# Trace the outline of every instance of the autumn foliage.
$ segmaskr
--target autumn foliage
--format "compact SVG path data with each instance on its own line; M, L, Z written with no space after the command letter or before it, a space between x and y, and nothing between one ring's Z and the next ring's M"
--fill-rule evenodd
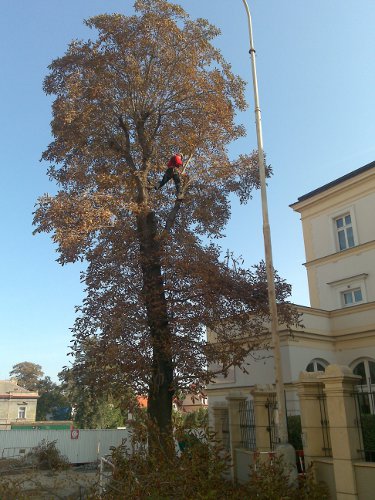
M226 265L221 259L221 250L217 243L231 214L230 201L235 194L244 204L258 184L256 155L245 155L233 160L228 157L228 145L245 134L244 128L235 122L236 110L245 110L244 81L237 77L211 42L220 32L204 19L191 20L181 7L162 0L137 0L133 16L100 15L86 21L94 37L87 41L73 40L63 56L53 61L43 87L47 94L54 96L52 128L53 140L42 157L49 164L48 175L58 186L57 195L40 197L35 214L36 232L51 232L62 264L83 260L88 264L83 276L87 292L74 327L73 353L76 357L73 369L82 381L104 388L132 387L137 394L148 394L148 414L162 432L170 431L173 392L193 386L198 391L214 374L206 367L239 365L250 350L264 342L264 322L268 320L264 265L248 270ZM170 156L178 150L191 158L183 184L184 199L176 199L174 188L167 186L157 193L153 190ZM277 289L281 320L289 324L297 318L285 302L290 287L277 277ZM205 334L206 325L215 328L218 342L207 344Z

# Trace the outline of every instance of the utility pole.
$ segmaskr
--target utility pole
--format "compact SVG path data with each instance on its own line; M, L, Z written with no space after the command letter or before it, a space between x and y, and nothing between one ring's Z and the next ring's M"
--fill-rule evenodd
M251 14L246 0L242 0L246 10L248 21L248 25L250 45L250 54L252 73L255 113L255 118L257 138L258 158L258 164L260 179L261 198L263 222L263 231L268 293L269 308L271 320L271 333L274 356L275 376L275 380L278 416L277 420L278 430L278 436L281 444L287 443L288 439L283 377L282 372L280 341L278 327L278 318L272 252L270 228L269 222L266 183L265 165L260 106L259 101L255 53L253 38Z

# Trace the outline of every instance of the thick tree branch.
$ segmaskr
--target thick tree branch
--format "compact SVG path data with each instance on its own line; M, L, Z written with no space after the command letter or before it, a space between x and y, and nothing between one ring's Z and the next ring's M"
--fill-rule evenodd
M127 162L130 168L134 171L136 170L136 167L134 163L133 159L131 155L131 151L130 134L129 130L128 125L123 119L121 115L118 118L119 124L124 133L125 139L125 144L124 155Z

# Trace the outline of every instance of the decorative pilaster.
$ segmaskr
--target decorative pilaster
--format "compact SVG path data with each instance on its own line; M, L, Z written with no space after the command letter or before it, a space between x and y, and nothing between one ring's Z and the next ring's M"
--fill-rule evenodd
M362 377L354 375L351 369L347 366L329 365L324 373L318 377L324 383L325 387L324 391L326 395L328 415L330 426L330 431L332 451L337 497L337 500L357 500L358 498L354 466L353 462L361 459L359 450L361 445L356 412L356 403L354 395L355 387L360 381Z
M319 377L324 372L301 372L298 383L294 384L298 391L300 406L301 417L302 437L305 460L306 465L309 465L314 459L323 457L327 455L327 443L324 437L323 426L329 423L324 421L326 417L324 409L324 402L318 398L323 397L323 384Z

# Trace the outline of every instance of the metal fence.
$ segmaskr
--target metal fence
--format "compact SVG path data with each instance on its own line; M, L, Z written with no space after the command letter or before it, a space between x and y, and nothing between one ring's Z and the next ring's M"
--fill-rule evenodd
M47 442L56 442L56 447L62 455L66 457L70 463L87 463L97 461L100 456L108 454L111 447L116 447L125 442L130 449L130 435L128 429L104 429L56 430L31 430L12 430L0 431L0 457L5 458L25 454L22 450L26 450L37 447L43 440Z
M266 406L268 413L268 422L267 431L269 432L270 446L270 450L274 450L276 446L279 442L278 429L276 422L277 403L276 394L271 394L267 399Z
M359 386L353 396L355 398L356 416L356 421L358 426L359 436L361 446L360 451L364 460L368 462L375 462L375 394L370 383L367 385L363 385Z
M254 409L254 404L252 400L246 400L240 402L239 407L240 423L241 439L241 447L247 449L252 450L256 450L256 435Z
M323 386L322 384L318 386L318 391L317 398L319 403L320 413L321 421L320 419L323 441L323 446L322 450L325 457L332 457L332 451L330 433L328 415L327 409L326 396L323 390Z

